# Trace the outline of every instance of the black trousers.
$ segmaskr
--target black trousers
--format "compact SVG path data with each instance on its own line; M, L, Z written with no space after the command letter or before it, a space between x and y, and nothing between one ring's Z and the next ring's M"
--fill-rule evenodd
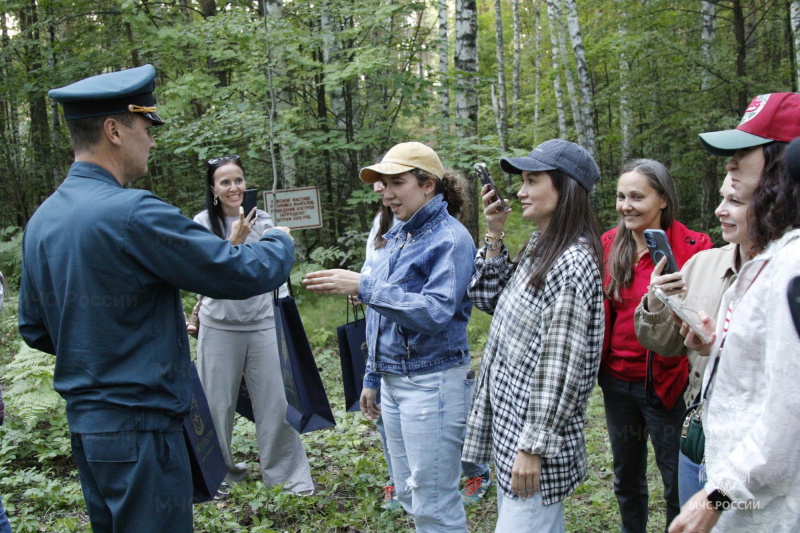
M77 464L86 505L94 533L190 533L192 529L192 480L189 460L180 421L160 431L133 430L108 433L71 434L73 455Z
M621 533L647 533L649 491L647 483L647 441L649 437L653 445L656 460L664 485L664 495L666 502L666 527L680 513L678 471L679 438L685 407L682 395L671 410L650 406L646 400L644 382L628 382L617 379L601 370L598 381L604 396L606 420L613 456L615 477L614 490L619 506L622 522Z

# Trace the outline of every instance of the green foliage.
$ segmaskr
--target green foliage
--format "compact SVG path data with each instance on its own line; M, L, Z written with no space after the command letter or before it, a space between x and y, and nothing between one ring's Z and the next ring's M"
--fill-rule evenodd
M21 228L14 226L4 228L0 229L0 269L10 286L14 287L18 287L20 278L22 263L22 232Z

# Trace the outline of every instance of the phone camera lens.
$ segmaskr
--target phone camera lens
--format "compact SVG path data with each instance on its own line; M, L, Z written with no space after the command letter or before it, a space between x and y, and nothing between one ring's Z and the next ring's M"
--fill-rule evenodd
M648 234L645 234L645 236L646 244L649 246L655 246L655 240L652 235Z

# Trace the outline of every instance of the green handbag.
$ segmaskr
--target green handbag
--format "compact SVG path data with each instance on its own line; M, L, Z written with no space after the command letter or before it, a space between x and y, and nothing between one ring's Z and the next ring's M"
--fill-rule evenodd
M683 423L680 441L680 450L688 459L697 464L701 464L704 458L705 440L704 432L701 418L704 402L704 400L689 409Z

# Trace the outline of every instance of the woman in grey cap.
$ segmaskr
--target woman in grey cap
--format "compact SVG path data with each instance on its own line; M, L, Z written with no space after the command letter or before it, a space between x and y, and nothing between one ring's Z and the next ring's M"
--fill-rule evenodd
M475 260L476 270L468 293L477 307L493 315L468 426L462 460L485 463L493 454L496 470L499 515L495 532L502 533L517 531L564 532L563 501L587 477L587 461L583 432L587 400L595 382L599 366L603 332L602 253L599 224L589 202L589 192L600 176L598 167L588 152L573 142L552 139L536 147L527 157L500 159L504 171L522 175L523 184L517 194L522 206L522 217L538 226L525 247L513 260L503 242L503 228L508 215L487 185L482 192L487 231L484 243Z

